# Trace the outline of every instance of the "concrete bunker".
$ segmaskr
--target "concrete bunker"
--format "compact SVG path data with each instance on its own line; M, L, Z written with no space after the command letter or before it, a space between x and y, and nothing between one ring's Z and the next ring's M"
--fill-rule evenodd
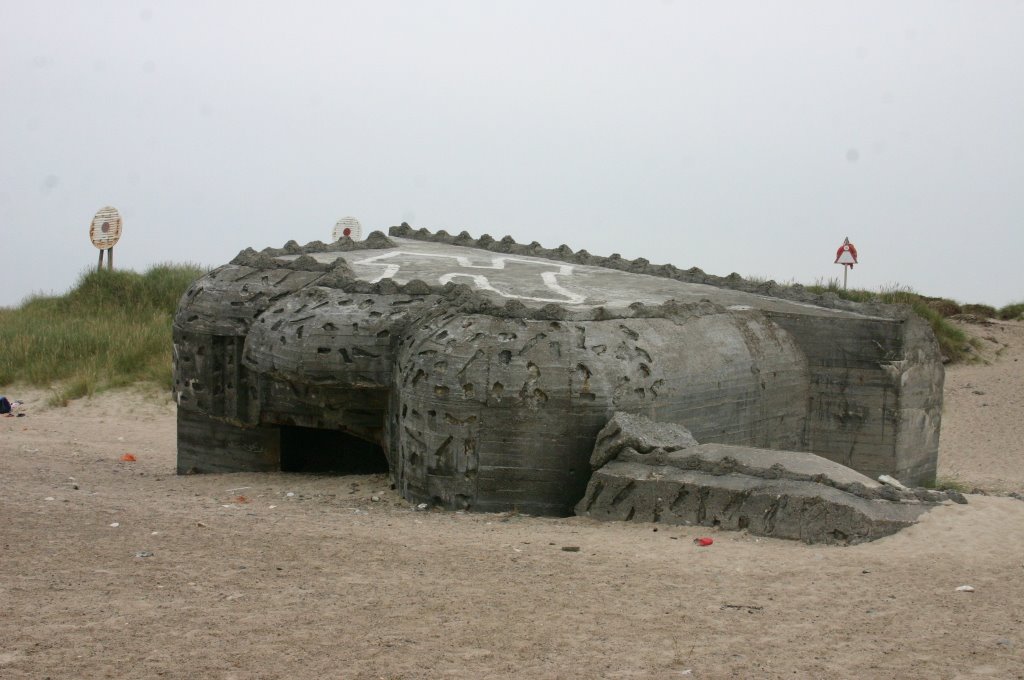
M248 251L196 282L183 297L174 321L179 471L278 470L297 437L327 437L291 427L343 432L365 442L379 442L395 485L407 500L482 511L515 509L536 514L569 515L586 490L595 438L615 412L635 413L656 422L684 424L702 443L812 452L872 477L885 473L915 485L935 479L943 372L937 346L928 326L905 308L857 305L831 297L672 267L516 242L413 230L404 225L365 240Z

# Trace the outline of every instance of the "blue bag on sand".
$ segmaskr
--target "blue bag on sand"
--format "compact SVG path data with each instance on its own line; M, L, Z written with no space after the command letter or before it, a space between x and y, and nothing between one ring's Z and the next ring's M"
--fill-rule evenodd
M5 414L11 412L11 405L6 397L0 396L0 414Z

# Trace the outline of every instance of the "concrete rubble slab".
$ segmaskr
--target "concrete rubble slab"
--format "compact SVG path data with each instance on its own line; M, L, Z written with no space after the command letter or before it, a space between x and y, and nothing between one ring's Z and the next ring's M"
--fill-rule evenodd
M810 453L718 444L698 444L686 429L675 424L669 428L632 415L617 413L598 436L591 462L595 468L584 497L576 507L577 514L603 520L651 522L679 525L700 525L813 543L852 544L884 537L914 523L923 512L945 501L965 502L961 495L920 489L901 490L880 483L842 465Z

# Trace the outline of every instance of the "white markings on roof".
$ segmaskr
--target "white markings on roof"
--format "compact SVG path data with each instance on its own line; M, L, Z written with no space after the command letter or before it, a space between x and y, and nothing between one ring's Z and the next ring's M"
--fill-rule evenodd
M383 267L383 271L369 281L374 284L384 279L393 278L401 269L401 265L384 261L406 256L413 259L432 258L455 260L460 268L472 270L505 270L508 263L526 265L533 268L541 267L556 270L539 272L541 281L545 288L560 297L538 297L500 289L491 283L487 277L479 273L466 271L450 271L439 276L437 281L443 285L459 278L470 278L477 288L491 292L505 298L527 300L544 303L583 304L587 297L571 291L560 285L557 276L573 276L573 265L513 257L493 257L489 264L474 264L470 258L463 256L398 250L355 261L351 264Z

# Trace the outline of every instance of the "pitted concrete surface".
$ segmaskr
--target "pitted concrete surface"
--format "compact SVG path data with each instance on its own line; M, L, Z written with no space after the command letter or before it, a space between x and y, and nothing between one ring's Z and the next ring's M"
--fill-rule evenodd
M407 499L445 507L569 514L588 486L594 439L615 411L642 415L660 423L684 423L701 442L816 453L873 477L884 472L912 484L934 479L943 374L937 346L928 325L903 308L857 305L805 292L635 260L503 240L411 230L403 225L387 237L377 231L362 242L295 244L258 253L250 249L195 283L183 297L174 321L176 392L179 410L179 471L278 470L312 441L340 459L362 449L346 436L376 445L400 491Z

